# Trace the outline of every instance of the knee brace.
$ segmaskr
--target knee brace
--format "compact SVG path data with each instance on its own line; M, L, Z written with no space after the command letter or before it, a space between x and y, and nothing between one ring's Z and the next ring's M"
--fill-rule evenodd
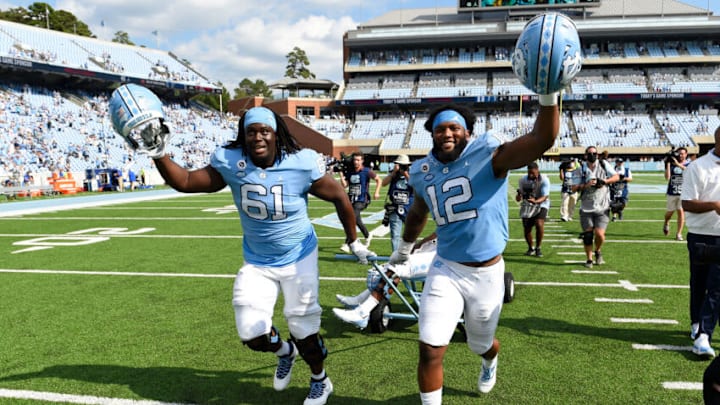
M594 232L592 231L587 231L582 233L583 244L586 246L591 246L593 243Z
M249 348L254 351L265 352L275 352L279 350L282 344L282 340L281 339L278 330L272 325L270 333L265 334L252 339L248 341L243 341L243 344Z
M324 340L318 332L310 335L303 339L297 339L291 336L292 341L294 342L301 356L306 363L311 366L322 362L327 356L327 349L324 344Z

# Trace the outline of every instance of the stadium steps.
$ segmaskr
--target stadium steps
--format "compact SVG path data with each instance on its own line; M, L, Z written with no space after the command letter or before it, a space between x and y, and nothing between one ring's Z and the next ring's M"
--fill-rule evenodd
M410 119L409 119L407 128L406 129L406 133L402 145L403 148L409 148L410 141L412 136L415 122L416 119L411 115L410 114Z
M656 131L660 136L660 138L666 142L668 142L665 144L671 144L662 126L657 119L655 112L650 113L650 118Z
M87 100L77 95L65 92L61 92L61 96L65 99L81 107L84 105Z
M1 32L6 35L13 39L15 42L16 43L20 43L23 41L21 41L16 37L10 33L5 30L1 28L0 27L0 32Z
M570 111L569 118L567 124L571 134L571 138L573 143L573 145L578 145L580 144L579 139L577 134L577 130L574 121L574 115Z

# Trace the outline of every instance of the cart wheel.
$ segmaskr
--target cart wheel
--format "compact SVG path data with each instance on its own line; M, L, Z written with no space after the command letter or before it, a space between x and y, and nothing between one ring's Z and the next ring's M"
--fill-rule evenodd
M369 328L372 333L382 333L388 328L390 323L390 319L383 316L391 311L391 307L389 301L383 297L379 302L377 306L374 307L369 316L369 320L368 322Z
M513 274L510 272L505 272L504 275L505 292L504 295L504 303L509 303L513 301L515 293L515 287Z

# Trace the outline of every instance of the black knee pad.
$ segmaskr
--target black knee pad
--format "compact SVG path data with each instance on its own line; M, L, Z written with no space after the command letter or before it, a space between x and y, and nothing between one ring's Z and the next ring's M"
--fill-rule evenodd
M272 325L270 333L263 335L259 336L248 341L243 341L243 344L249 348L254 351L265 352L275 352L281 348L282 342L278 330Z
M594 232L592 231L587 231L582 233L583 244L586 246L591 246L593 243Z
M327 356L327 348L325 347L323 337L318 333L310 335L303 339L299 340L291 336L291 338L295 344L301 356L308 365L313 365L322 362Z

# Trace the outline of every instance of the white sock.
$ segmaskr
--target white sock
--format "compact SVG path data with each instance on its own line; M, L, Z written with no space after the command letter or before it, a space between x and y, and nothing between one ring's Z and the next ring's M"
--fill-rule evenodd
M430 392L425 393L421 392L420 394L421 400L422 405L442 405L442 386L440 389Z
M283 356L290 354L291 347L289 343L287 341L283 341L280 349L274 353L278 356L278 357Z
M323 369L320 374L311 374L312 379L317 380L315 381L320 381L326 378L326 373L324 369Z
M366 298L363 302L361 302L357 309L363 317L367 317L375 306L377 306L379 302L374 296L370 295L370 296Z

